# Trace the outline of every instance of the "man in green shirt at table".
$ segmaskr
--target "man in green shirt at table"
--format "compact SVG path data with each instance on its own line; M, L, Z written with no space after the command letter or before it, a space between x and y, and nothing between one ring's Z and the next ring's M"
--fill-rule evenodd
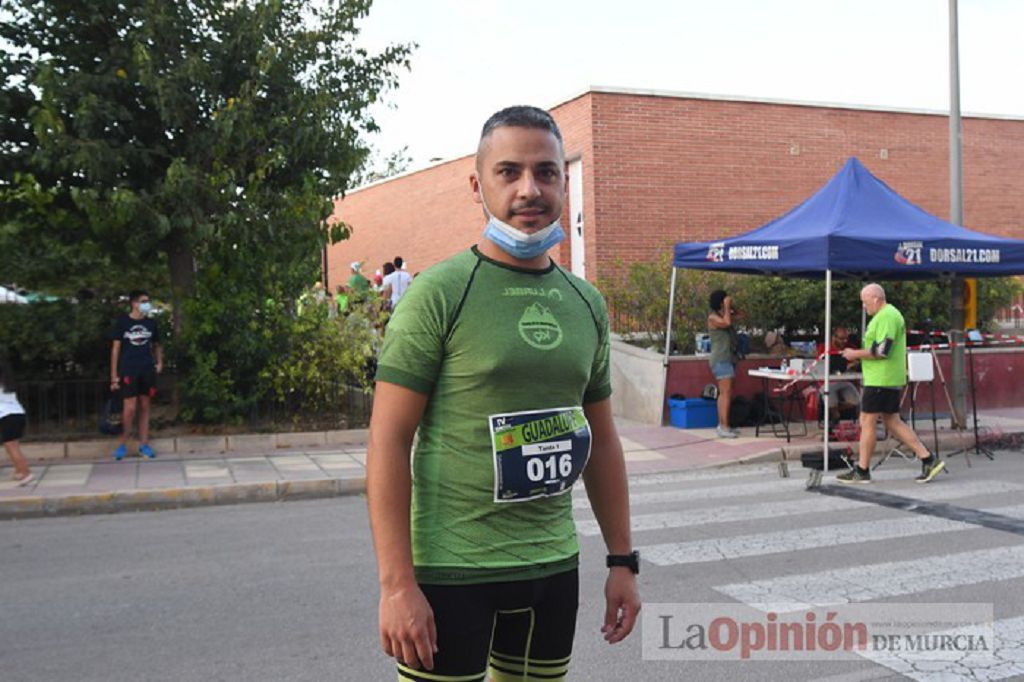
M861 405L860 423L859 462L852 470L837 476L837 481L845 483L871 483L870 462L876 443L876 423L880 416L889 433L912 450L922 462L922 474L915 479L920 483L931 482L946 466L936 453L930 453L914 432L900 417L901 391L907 383L906 332L905 321L899 310L887 302L884 289L878 283L871 283L862 288L860 296L864 310L872 317L864 336L862 349L847 348L841 353L847 361L861 360L864 386Z

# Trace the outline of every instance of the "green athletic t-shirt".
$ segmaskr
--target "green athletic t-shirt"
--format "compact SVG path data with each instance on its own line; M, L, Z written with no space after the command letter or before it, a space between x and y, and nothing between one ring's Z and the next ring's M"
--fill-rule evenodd
M886 387L903 387L906 383L907 373L905 321L901 313L891 304L887 304L872 317L865 332L863 348L870 350L875 343L880 345L888 338L893 344L888 358L867 358L862 360L863 386Z
M364 293L370 290L370 281L360 273L356 272L349 279L347 285L353 292L360 293Z
M545 271L526 270L490 260L473 247L423 272L411 285L388 324L375 380L397 384L429 396L413 458L412 547L417 580L429 584L462 584L533 579L572 569L577 563L578 548L570 494L558 494L515 502L498 501L497 446L492 443L492 415L581 406L610 396L608 316L604 300L594 287L552 263ZM579 427L579 414L565 419L563 433Z

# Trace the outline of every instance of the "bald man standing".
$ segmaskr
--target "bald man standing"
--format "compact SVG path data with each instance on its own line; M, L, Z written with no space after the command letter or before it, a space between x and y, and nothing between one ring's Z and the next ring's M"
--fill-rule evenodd
M906 330L903 315L892 305L887 303L884 288L873 282L862 289L860 296L864 310L872 317L865 333L862 349L844 349L842 355L848 361L861 360L864 386L861 405L859 453L859 464L850 471L837 476L837 480L844 483L871 483L870 462L876 443L875 425L880 416L889 433L913 450L922 463L922 474L915 479L920 483L931 482L946 466L936 453L930 453L910 427L900 417L901 390L907 383Z

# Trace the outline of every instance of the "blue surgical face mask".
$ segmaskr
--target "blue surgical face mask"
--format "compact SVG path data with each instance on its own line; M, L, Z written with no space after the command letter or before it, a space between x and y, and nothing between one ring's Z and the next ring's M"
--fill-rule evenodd
M525 233L500 220L493 215L483 201L481 191L481 198L485 212L489 219L484 231L484 237L491 240L510 256L520 260L530 260L543 254L563 240L565 235L558 219L535 233L529 234Z
M139 304L139 310L141 314L146 315L150 314L152 310L152 306L151 302L146 301Z

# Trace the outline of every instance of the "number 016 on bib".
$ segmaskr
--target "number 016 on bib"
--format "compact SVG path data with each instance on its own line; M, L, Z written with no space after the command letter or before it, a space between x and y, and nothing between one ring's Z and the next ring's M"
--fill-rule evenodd
M566 407L553 409L492 415L488 417L493 449L495 477L495 502L517 502L561 494L571 489L585 467L590 455L591 437L589 425L581 407Z

